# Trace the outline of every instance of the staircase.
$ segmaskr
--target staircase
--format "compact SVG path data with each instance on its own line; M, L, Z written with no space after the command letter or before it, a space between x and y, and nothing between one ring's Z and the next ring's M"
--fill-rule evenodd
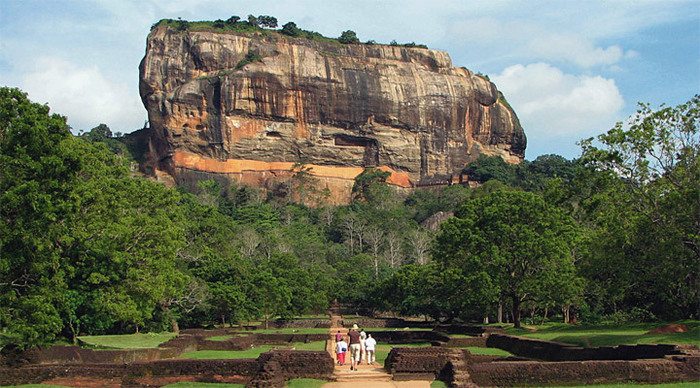
M343 318L339 315L331 315L331 327L329 330L329 337L326 348L333 358L336 363L335 370L333 376L334 381L339 382L392 382L392 375L388 373L381 366L363 364L358 366L357 370L350 370L350 358L349 352L346 356L346 364L342 366L337 365L335 350L335 336L339 331L343 336L347 338L348 329L341 326L340 323Z
M333 375L335 381L340 382L388 382L392 381L392 376L389 374L382 368L374 366L361 365L357 371L351 371L347 365L345 366L337 366Z

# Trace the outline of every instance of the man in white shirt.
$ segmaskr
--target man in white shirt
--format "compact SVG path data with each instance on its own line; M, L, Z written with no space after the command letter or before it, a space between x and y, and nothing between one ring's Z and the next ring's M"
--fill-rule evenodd
M370 334L367 337L366 341L365 339L365 346L367 365L374 364L375 362L375 357L376 341Z

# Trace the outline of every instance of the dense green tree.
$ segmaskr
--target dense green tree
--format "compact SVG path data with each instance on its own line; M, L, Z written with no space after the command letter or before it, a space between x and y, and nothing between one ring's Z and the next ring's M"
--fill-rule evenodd
M494 156L480 155L477 160L469 164L463 171L469 176L469 179L481 183L494 179L509 185L513 185L517 179L517 166L508 163L499 156Z
M277 18L271 16L265 15L260 15L257 17L258 25L262 27L275 28L279 25L278 24Z
M286 35L295 37L300 35L302 31L297 26L294 22L288 22L282 26L281 33Z
M670 319L700 315L698 308L699 273L697 264L700 259L700 144L700 96L695 96L688 102L675 107L662 107L655 111L648 105L642 105L627 125L619 123L611 130L597 138L599 146L590 139L583 142L583 161L598 172L607 175L608 185L597 187L586 204L591 210L589 214L597 227L590 260L583 264L588 274L607 290L607 299L650 311L655 315ZM595 269L606 262L610 263L610 272L600 271Z
M255 27L259 27L259 22L258 18L251 14L247 16L247 23L251 26Z
M64 117L49 113L49 106L33 103L18 89L0 88L0 307L0 342L11 343L21 347L42 344L52 340L62 326L57 306L61 295L66 288L65 273L60 265L62 258L56 247L57 241L68 232L61 222L74 209L71 197L72 184L80 167L80 156L69 149L68 144L72 140Z
M508 190L501 190L470 200L456 213L456 217L445 221L436 240L434 259L449 267L460 267L468 274L485 272L498 288L512 303L512 312L515 326L520 328L521 303L539 297L548 290L553 278L559 276L568 278L558 283L563 285L571 283L576 274L573 268L572 250L576 232L573 221L560 210L547 205L541 197L532 193Z
M346 30L348 31L343 31L338 39L339 42L345 44L355 44L360 42L355 32L351 30Z

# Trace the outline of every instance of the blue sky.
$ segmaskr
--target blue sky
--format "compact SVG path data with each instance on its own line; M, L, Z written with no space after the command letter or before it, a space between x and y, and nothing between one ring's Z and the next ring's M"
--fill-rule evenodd
M637 102L676 105L700 92L700 0L684 1L443 1L439 0L375 1L276 1L172 0L52 1L0 0L0 85L21 87L35 101L49 104L54 111L68 116L70 125L76 130L86 130L104 121L114 131L129 132L142 126L147 117L138 94L138 65L144 53L146 37L152 24L163 17L202 20L227 19L230 15L267 14L276 16L280 22L294 21L301 27L335 37L348 28L354 30L362 40L416 42L449 52L455 65L488 74L516 110L528 137L527 159L533 159L542 154L555 153L571 158L580 154L576 141L603 132L635 112Z

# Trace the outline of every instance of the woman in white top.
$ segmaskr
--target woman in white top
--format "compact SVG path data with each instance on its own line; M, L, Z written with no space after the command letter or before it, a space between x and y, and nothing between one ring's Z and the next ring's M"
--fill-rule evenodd
M368 365L376 363L375 362L375 358L376 340L369 334L364 342L365 344L366 357L367 363Z
M341 340L336 343L336 352L338 364L342 366L345 362L345 355L347 351L348 348L348 344L341 337Z
M363 328L360 332L360 344L361 348L360 355L360 360L358 361L358 365L363 359L366 359L365 340L366 342L367 335Z

